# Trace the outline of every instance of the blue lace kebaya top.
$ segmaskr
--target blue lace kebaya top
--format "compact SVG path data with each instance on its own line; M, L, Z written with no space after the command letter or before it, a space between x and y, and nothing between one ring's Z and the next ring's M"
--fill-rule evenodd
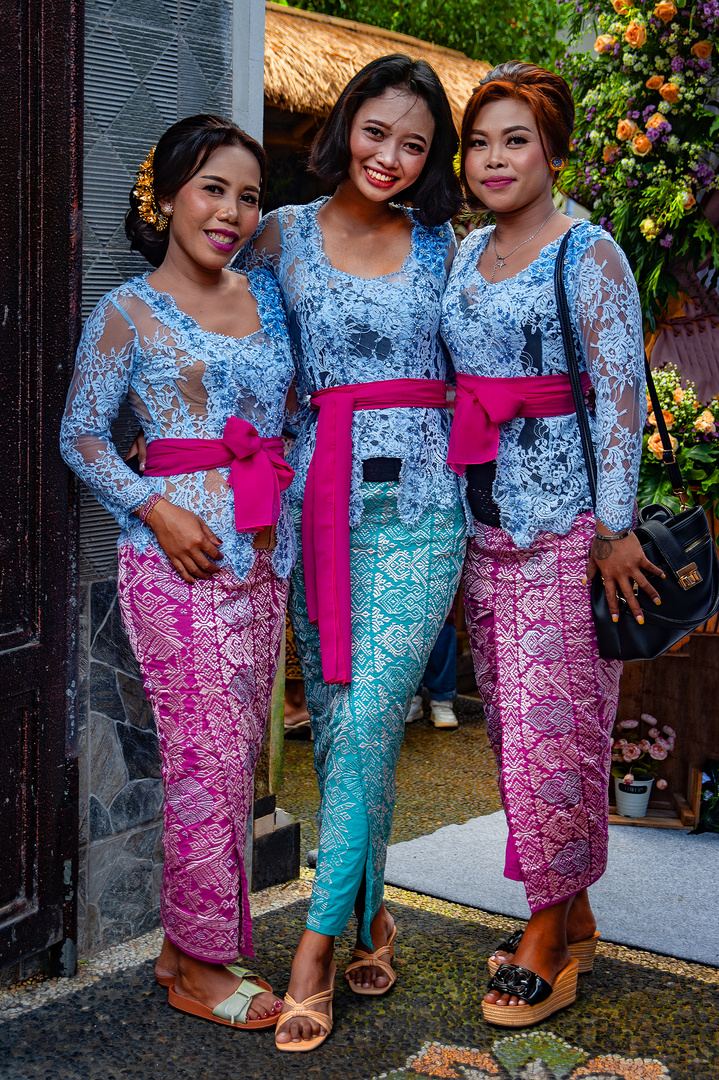
M566 253L565 280L580 368L589 372L596 396L596 406L590 422L598 460L597 516L614 532L632 525L646 407L642 318L636 283L624 254L604 229L586 222L573 226ZM452 268L443 303L442 333L457 372L480 376L504 377L566 374L567 370L553 284L554 265L561 237L547 245L528 267L511 278L490 284L476 267L494 229L490 227L470 233L462 243ZM538 419L516 418L501 425L493 497L499 509L501 524L519 547L527 548L541 530L566 535L578 514L593 509L575 414Z
M199 515L222 541L222 557L242 580L254 564L253 533L237 533L234 521L234 495L227 483L229 469L223 468L167 477L139 477L124 463L113 444L110 427L124 398L128 400L149 442L163 438L221 438L227 420L233 415L251 423L263 438L281 435L286 397L294 371L282 300L273 276L257 269L248 274L249 289L256 302L261 328L242 338L207 332L178 308L171 296L156 290L140 275L103 297L85 324L62 424L61 451L64 459L123 528L119 543L129 539L139 552L149 544L160 551L154 532L133 513L154 492L165 494L171 502ZM288 577L296 555L295 535L284 493L272 566L280 577Z
M317 213L326 200L321 199L307 205L286 207L266 215L253 239L238 256L235 266L262 265L273 269L284 297L297 369L300 406L300 433L289 459L297 473L289 492L291 502L302 503L307 472L315 447L317 413L307 408L310 394L327 387L405 378L447 379L446 357L439 335L441 300L456 244L450 225L427 228L417 222L410 209L406 211L412 222L411 250L400 270L376 278L362 278L334 269L325 254ZM456 476L446 467L450 418L445 409L395 408L355 411L352 425L353 469L350 499L350 526L358 525L362 512L362 460L386 456L402 459L398 496L398 512L404 523L414 525L427 507L450 509L458 503L459 489Z

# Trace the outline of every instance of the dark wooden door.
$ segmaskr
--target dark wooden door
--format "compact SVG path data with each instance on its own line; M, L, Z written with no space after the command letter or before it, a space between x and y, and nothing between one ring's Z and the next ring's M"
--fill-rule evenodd
M0 0L2 96L0 139L0 967L53 946L57 969L66 974L74 970L74 900L77 878L77 758L74 731L75 539L75 520L71 485L58 451L59 426L79 324L82 8L75 0Z

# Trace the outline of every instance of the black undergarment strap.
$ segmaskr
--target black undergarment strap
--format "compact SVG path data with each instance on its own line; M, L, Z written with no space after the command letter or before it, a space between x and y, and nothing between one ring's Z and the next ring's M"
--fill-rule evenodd
M376 483L387 482L399 482L402 459L390 457L380 457L367 459L363 461L363 481Z
M492 489L496 473L496 461L479 464L469 464L466 469L467 485L467 497L474 519L486 525L499 528L501 526L499 510L492 496Z

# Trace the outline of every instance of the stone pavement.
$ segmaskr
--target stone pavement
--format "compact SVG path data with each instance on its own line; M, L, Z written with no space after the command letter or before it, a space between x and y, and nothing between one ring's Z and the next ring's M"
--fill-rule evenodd
M719 1080L719 971L601 943L593 976L582 976L577 1004L525 1033L490 1028L481 1018L480 1004L486 977L485 959L503 933L517 925L512 920L390 889L387 903L398 925L397 985L387 998L357 998L340 983L335 998L335 1031L323 1047L309 1055L284 1055L275 1051L271 1032L238 1032L181 1014L167 1006L167 992L153 983L151 959L99 977L79 989L0 1023L0 1078L7 1080L285 1080L307 1075L312 1080L416 1080L432 1077L473 1080ZM305 897L260 915L255 922L258 967L278 991L286 987L294 945L303 927L308 901ZM338 944L338 968L348 962L353 942L348 932ZM309 891L308 875L289 896Z
M398 924L397 985L385 998L357 998L339 980L335 1000L335 1029L326 1044L313 1054L281 1054L274 1049L272 1032L238 1032L181 1014L167 1006L167 992L153 983L152 966L162 937L159 931L111 949L83 964L79 978L38 981L0 993L0 997L0 1080L291 1080L299 1076L315 1080L491 1080L719 1080L719 970L604 943L599 945L594 974L580 978L580 995L574 1006L522 1034L491 1027L482 1021L480 1005L487 977L486 956L519 922L389 887L387 904ZM403 840L498 809L494 770L477 706L461 702L463 723L458 732L437 732L425 721L409 726L399 767L398 800L393 840ZM294 949L306 916L312 873L303 869L301 880L252 896L258 968L279 993L286 988ZM303 820L304 847L313 846L317 797L310 742L288 743L286 783L279 803ZM336 949L339 972L350 958L353 928L349 928ZM662 915L647 896L647 919L661 926Z

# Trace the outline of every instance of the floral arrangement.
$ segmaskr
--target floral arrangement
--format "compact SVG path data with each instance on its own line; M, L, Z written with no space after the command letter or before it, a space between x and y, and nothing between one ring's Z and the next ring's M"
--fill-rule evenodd
M719 497L719 397L715 397L707 406L697 399L694 385L689 381L682 386L681 372L673 365L669 364L653 372L653 376L663 415L677 460L686 484L700 492L708 509L714 507ZM672 491L667 472L662 463L662 444L651 401L647 396L648 411L639 481L638 496L640 505L657 502L664 503L676 511L680 506Z
M671 267L698 268L709 258L719 265L719 235L699 207L702 197L719 186L719 163L716 152L719 135L716 54L719 32L719 0L592 0L562 0L575 6L567 19L574 41L585 32L588 20L596 25L595 62L585 54L570 55L556 64L572 84L578 109L573 154L560 180L567 194L591 211L592 220L606 228L627 253L638 281L645 315L652 330L671 297L677 297L681 286Z
M612 761L611 774L626 784L631 784L636 780L650 779L655 777L655 763L665 760L674 749L676 742L676 731L667 724L660 729L658 719L645 712L641 717L641 721L648 729L645 735L641 734L640 720L628 719L616 723L615 730L620 737L611 739L612 751ZM667 781L661 778L656 781L656 787L660 790L667 789Z

